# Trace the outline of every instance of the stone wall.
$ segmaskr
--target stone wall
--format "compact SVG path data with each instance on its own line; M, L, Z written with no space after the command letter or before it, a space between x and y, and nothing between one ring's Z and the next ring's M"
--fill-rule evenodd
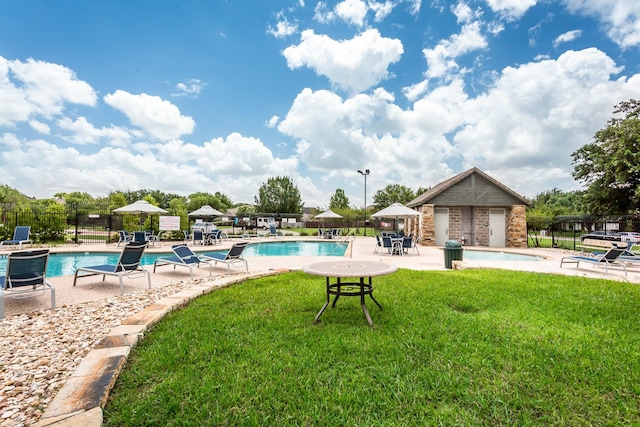
M426 204L422 206L422 223L420 233L420 244L424 246L435 246L435 227L434 204Z
M483 246L489 246L489 207L475 207L475 221L474 225L475 229L475 242L472 242L472 245Z
M526 222L526 207L523 205L516 205L511 208L508 213L506 243L507 247L524 248L528 247L527 229Z

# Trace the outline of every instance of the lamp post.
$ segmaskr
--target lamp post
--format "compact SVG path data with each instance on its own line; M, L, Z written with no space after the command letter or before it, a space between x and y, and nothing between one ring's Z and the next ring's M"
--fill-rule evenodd
M366 187L367 177L370 173L370 169L365 169L364 172L362 170L358 170L357 172L364 176L364 236L366 236L367 235L366 218L367 207L366 202L366 193L367 195Z

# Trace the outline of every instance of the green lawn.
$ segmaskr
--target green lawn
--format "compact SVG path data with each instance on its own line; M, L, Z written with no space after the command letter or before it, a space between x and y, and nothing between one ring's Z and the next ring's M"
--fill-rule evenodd
M393 275L374 279L376 299L384 306L383 312L373 303L367 304L376 327L369 328L356 298L341 298L335 309L327 308L318 325L311 322L324 301L324 280L297 272L253 280L203 296L159 323L132 353L105 407L105 426L217 426L221 425L334 426L510 425L615 426L640 424L640 286L611 281L497 270L478 270L426 272L402 270Z

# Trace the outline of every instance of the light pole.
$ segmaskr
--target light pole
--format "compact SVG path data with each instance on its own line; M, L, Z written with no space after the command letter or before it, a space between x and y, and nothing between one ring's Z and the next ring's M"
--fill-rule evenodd
M364 172L362 170L358 170L357 172L364 176L364 236L366 236L367 235L366 218L367 207L366 202L366 193L367 195L366 187L367 177L370 173L370 169L365 169Z

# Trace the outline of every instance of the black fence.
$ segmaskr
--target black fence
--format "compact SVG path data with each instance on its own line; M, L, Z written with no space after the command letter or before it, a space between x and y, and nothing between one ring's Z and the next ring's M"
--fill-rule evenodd
M19 207L9 204L0 204L0 240L12 239L15 227L19 225L31 225L31 239L37 243L102 243L107 244L119 241L117 230L126 229L130 231L141 229L158 231L158 215L115 214L109 209L92 206L85 206L74 204L51 204L44 208L34 207ZM587 217L558 217L551 220L546 218L527 218L528 247L550 247L576 250L581 236L598 231L607 233L640 232L640 215L632 216L599 218ZM303 234L312 235L320 228L328 227L349 229L354 228L363 229L365 225L363 218L356 217L304 222L292 215L252 214L251 216L274 216L279 226L284 229L294 227L303 229ZM367 234L372 235L375 230L397 227L396 222L388 223L376 220L366 222ZM182 229L189 229L193 222L186 212L180 213L171 212L167 215L180 216ZM242 232L242 227L235 227L232 219L229 223L233 231ZM178 239L182 239L182 232L178 230L173 238ZM244 217L248 214L238 214L238 217ZM172 238L170 234L162 238Z
M547 247L577 250L583 236L600 232L609 235L619 235L621 240L627 241L631 238L626 233L635 232L640 232L640 216L626 216L622 217L591 218L577 217L559 217L552 220L536 218L527 218L528 247Z

